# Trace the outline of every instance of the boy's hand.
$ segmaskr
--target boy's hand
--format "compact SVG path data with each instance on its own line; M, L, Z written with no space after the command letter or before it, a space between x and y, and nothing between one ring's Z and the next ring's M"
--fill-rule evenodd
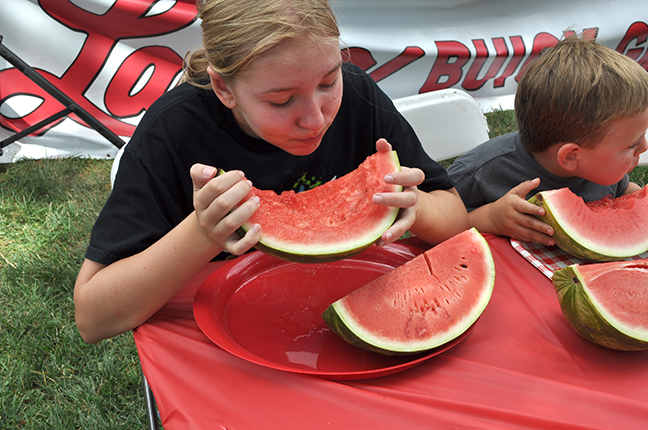
M401 166L401 171L387 174L384 179L389 184L401 185L403 188L403 192L391 193L378 193L373 196L373 203L389 206L401 208L397 218L393 225L383 234L378 244L383 245L398 239L413 225L416 220L416 208L418 200L419 191L417 186L422 183L425 178L424 174L420 169ZM376 142L376 149L379 151L391 151L392 147L386 140L381 138Z
M491 228L484 231L526 241L538 243L550 246L555 243L552 237L554 230L549 226L534 216L544 216L544 209L527 201L525 196L540 185L540 179L537 178L520 183L497 201L483 207L483 209L488 208L488 217ZM481 208L472 212L478 212Z
M200 225L206 235L224 250L236 255L241 255L257 243L260 237L261 229L258 223L241 238L236 231L257 210L259 203L258 198L253 197L236 209L231 211L241 200L245 198L251 189L252 185L240 171L230 171L218 176L216 168L195 163L190 172L194 187L194 209Z

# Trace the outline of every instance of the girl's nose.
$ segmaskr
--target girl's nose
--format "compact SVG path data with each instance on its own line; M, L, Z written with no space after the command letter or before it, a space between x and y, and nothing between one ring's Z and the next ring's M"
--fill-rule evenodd
M299 126L311 130L320 130L324 125L325 121L322 103L315 97L305 100L298 122Z

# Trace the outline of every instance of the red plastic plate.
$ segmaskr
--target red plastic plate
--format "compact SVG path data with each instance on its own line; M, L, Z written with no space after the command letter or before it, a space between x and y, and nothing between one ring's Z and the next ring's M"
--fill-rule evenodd
M469 334L472 328L456 339L440 347L420 354L407 356L387 356L363 350L347 343L330 330L322 319L321 314L330 304L363 285L409 260L422 251L417 248L401 244L391 244L385 247L373 247L354 257L336 262L319 264L302 264L282 261L256 251L225 264L206 279L197 291L194 301L194 316L200 328L209 339L225 350L241 358L263 366L286 371L313 375L332 380L345 380L364 379L389 375L408 369L457 345Z

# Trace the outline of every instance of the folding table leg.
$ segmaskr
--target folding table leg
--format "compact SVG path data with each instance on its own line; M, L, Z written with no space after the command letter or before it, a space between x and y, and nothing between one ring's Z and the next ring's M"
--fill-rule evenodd
M147 380L143 372L142 373L142 377L143 383L144 393L146 404L146 408L148 423L148 428L151 430L159 430L159 418L158 414L157 407L154 397Z

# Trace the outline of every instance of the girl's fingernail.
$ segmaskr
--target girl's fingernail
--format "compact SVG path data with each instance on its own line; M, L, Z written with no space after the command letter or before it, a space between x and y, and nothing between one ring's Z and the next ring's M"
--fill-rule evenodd
M383 197L379 195L374 195L372 198L373 203L379 204L383 202Z
M216 169L212 167L205 167L203 173L204 177L208 178L214 176L215 172L216 174Z
M389 174L387 174L384 178L385 182L390 183L391 183L395 180L394 179L393 175Z

